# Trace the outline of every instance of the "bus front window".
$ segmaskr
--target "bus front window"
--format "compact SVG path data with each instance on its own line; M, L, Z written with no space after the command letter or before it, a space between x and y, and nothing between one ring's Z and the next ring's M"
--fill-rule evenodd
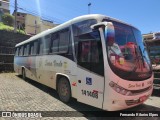
M113 27L111 28L108 27L105 32L106 38L106 42L108 58L109 63L113 72L122 78L128 80L143 80L148 78L151 77L152 74L150 62L149 58L143 43L140 31L130 26L123 24L115 22L113 22Z

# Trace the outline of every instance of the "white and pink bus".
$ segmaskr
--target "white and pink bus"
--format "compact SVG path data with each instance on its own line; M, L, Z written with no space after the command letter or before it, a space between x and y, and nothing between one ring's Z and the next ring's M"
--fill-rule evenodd
M32 37L31 38L20 43L15 46L16 50L14 61L14 70L25 79L26 77L57 90L61 101L65 102L69 102L71 98L77 99L77 101L102 109L112 111L124 109L139 105L146 101L152 93L153 85L153 76L151 67L151 63L142 40L141 32L136 28L126 23L106 16L104 15L95 14L91 15L87 15L78 17L71 20L52 29L50 29Z

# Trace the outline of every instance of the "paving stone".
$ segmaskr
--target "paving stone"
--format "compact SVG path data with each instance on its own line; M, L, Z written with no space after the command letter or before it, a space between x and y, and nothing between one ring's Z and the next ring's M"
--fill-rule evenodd
M44 120L67 120L83 120L87 119L96 120L101 119L107 120L105 119L119 120L160 120L160 117L116 117L108 118L96 117L96 115L87 116L84 112L78 112L80 111L84 111L84 110L88 111L92 110L99 111L99 109L74 101L70 103L67 105L60 101L55 91L47 88L46 87L36 83L33 83L30 81L27 82L21 79L17 74L13 73L0 73L0 111L24 111L22 112L33 111L61 111L62 114L64 110L65 111L76 111L82 115L82 117L53 117L33 118L23 118L24 119L27 120L37 119ZM157 93L153 94L145 103L139 106L129 109L127 110L132 111L160 111L160 91L157 91ZM9 120L12 118L0 118L0 120ZM20 118L14 118L11 120L23 120ZM48 115L53 113L48 112Z

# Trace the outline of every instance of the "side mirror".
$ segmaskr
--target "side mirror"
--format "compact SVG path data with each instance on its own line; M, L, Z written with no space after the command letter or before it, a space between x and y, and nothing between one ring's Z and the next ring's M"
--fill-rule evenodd
M112 46L115 41L114 38L115 34L114 31L114 27L112 22L100 22L102 23L98 23L91 26L91 28L92 30L97 29L100 27L104 26L105 28L105 32L104 30L105 34L105 39L107 43L108 46Z
M114 37L115 39L114 27L112 23L110 22L108 22L106 27L105 28L105 39L108 46L113 46L114 42L115 44L115 40Z

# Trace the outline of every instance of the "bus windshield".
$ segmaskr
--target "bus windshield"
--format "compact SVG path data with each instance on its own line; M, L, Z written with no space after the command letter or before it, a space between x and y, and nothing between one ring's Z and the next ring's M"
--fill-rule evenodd
M114 73L124 79L133 81L134 80L144 80L151 77L152 73L150 60L147 52L143 42L142 43L142 39L141 32L135 28L121 23L113 22L113 30L108 30L111 28L106 29L105 34L106 32L106 43L108 56L109 64ZM113 31L113 33L111 35L109 31Z

